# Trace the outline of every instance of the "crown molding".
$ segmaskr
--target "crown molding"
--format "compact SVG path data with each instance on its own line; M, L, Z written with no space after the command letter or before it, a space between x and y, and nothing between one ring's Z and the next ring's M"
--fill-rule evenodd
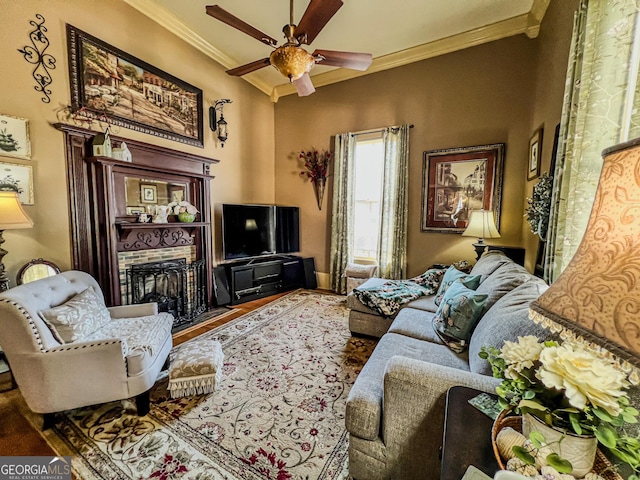
M154 21L227 69L237 66L237 61L220 51L195 32L185 23L173 14L163 7L150 0L124 0L126 3ZM256 79L243 77L243 79L251 84L267 95L271 94L272 88L267 82Z
M535 38L539 31L540 24L550 0L535 0L534 7L540 5L536 10L536 14L528 13L486 26L390 54L375 58L369 68L363 72L345 69L337 69L311 77L316 88L391 69L493 41L524 33L530 38ZM285 83L274 87L270 100L277 102L280 97L296 93L295 85Z
M375 58L367 71L363 72L339 68L311 77L316 88L387 70L508 37L524 33L529 38L537 38L541 23L551 0L534 0L531 9L528 13L472 30L390 54ZM239 63L216 48L195 32L185 23L166 9L151 0L123 0L128 4L171 32L227 69L234 67ZM246 75L241 78L271 97L272 102L277 102L279 98L296 93L295 86L287 82L273 87L267 82Z

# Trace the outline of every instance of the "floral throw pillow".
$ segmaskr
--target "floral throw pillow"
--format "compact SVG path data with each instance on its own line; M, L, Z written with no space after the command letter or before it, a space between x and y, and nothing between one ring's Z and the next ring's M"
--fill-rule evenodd
M51 330L55 338L62 343L71 343L82 339L91 334L109 322L111 318L108 310L93 288L89 287L63 304L50 309L41 311L40 314Z
M412 278L408 280L435 292L439 287L441 283L443 276L445 272L443 269L438 269L434 268L428 270L422 274L418 276Z
M450 349L457 353L462 353L467 347L473 330L477 324L488 296L487 294L480 294L469 288L462 281L457 280L447 289L433 320L433 326L437 334Z
M439 306L447 289L458 279L463 280L467 288L474 290L479 286L481 279L481 275L470 275L458 270L452 265L445 272L433 303Z

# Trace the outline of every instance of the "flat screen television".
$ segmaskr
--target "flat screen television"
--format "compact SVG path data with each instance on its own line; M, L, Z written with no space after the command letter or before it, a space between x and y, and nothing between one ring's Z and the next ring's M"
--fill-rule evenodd
M225 260L229 260L279 254L280 253L291 253L299 251L299 207L286 207L271 205L222 204L222 225L223 251Z

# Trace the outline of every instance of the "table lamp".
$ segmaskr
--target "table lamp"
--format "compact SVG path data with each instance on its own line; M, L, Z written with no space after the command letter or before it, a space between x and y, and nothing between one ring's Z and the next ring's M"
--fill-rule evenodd
M636 381L640 382L640 327L639 323L640 305L640 138L635 140L606 149L603 153L604 161L590 217L582 240L574 256L561 274L541 296L530 305L530 318L566 338L577 340L607 356L614 356L633 373Z
M462 234L462 236L478 237L478 242L473 244L477 255L478 260L484 252L487 246L484 242L484 238L498 238L501 236L496 227L493 212L489 210L475 210L471 212L469 223L466 229Z
M18 197L18 193L11 191L0 191L0 292L9 289L9 280L6 275L3 259L8 252L1 247L5 241L3 237L3 231L9 229L16 229L29 228L33 227L33 222L23 209Z

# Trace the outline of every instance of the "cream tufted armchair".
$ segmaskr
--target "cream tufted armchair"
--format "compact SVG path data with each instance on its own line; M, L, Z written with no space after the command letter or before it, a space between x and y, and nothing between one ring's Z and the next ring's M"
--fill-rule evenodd
M139 415L145 415L149 409L148 391L153 385L167 358L172 346L171 332L173 317L166 313L157 314L157 304L143 304L106 308L100 287L89 274L78 271L68 271L63 273L16 287L0 294L0 344L7 357L17 384L29 408L34 412L44 414L44 429L52 419L53 413L79 407L135 397Z

